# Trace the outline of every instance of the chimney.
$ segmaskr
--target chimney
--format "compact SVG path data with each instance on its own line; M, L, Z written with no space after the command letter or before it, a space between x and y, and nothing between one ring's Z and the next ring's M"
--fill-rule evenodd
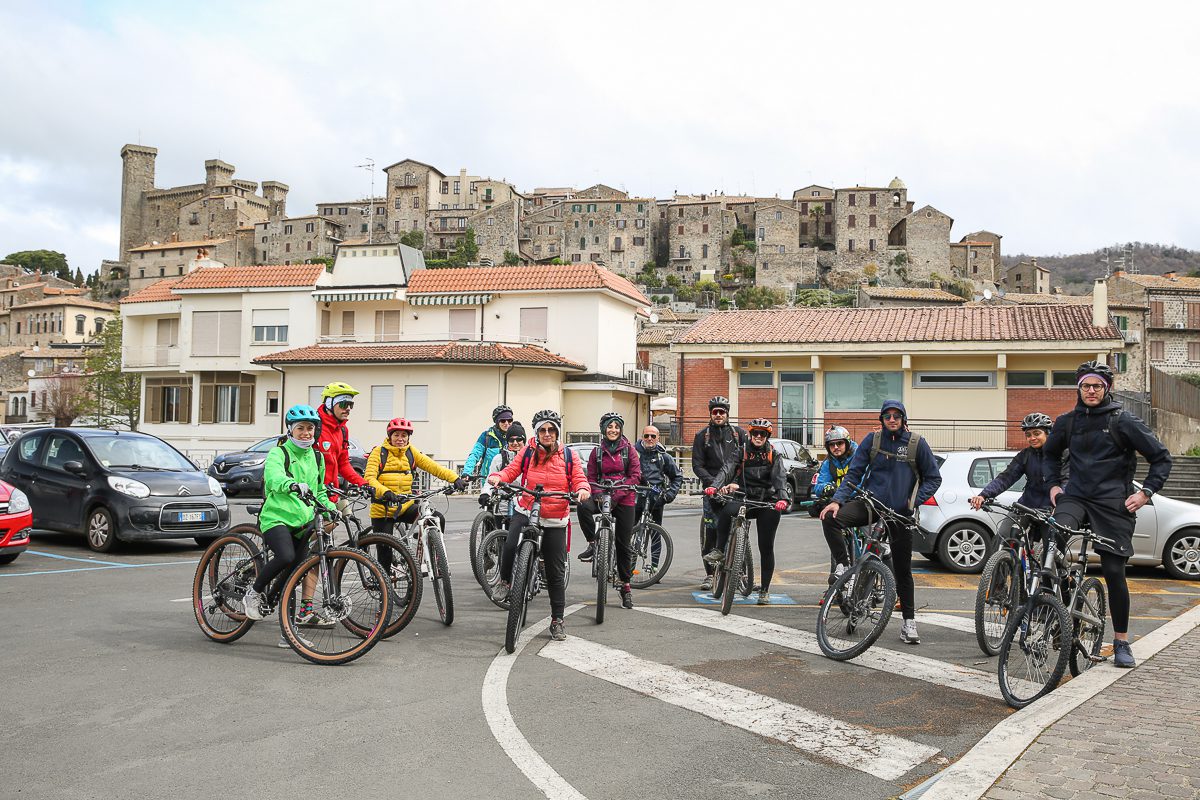
M1115 278L1122 277L1126 274L1124 270L1119 268L1112 271L1112 277Z
M1093 311L1092 322L1093 326L1098 328L1110 325L1109 314L1107 284L1105 279L1097 279L1095 283L1093 294Z
M1162 277L1169 280L1177 280L1177 274L1175 270L1172 270L1167 272L1163 273Z

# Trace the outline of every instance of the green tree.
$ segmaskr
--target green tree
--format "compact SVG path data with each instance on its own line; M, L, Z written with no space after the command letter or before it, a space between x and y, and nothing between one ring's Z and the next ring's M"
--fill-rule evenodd
M557 266L560 265L565 265L566 261L565 263L560 257L555 257L549 261L549 264Z
M402 244L419 250L423 248L424 242L424 233L420 230L409 230L400 236L399 241Z
M332 272L334 267L335 259L332 257L316 257L308 259L308 262L314 264L320 264L324 265L327 272Z
M662 282L658 276L652 272L643 272L634 277L636 282L648 288L661 288Z
M0 263L20 265L29 270L40 269L43 274L55 275L65 280L71 280L72 273L67 263L66 257L62 252L42 250L19 251L11 253L0 261Z
M786 304L786 297L781 290L757 286L744 288L738 291L735 296L738 308L743 309L764 309Z
M464 236L458 243L448 259L449 265L453 267L461 267L477 261L479 249L475 241L475 233L473 228L468 227Z
M74 285L82 287L84 284L84 277L79 267L75 269L73 280Z
M795 292L794 305L809 307L853 307L855 300L855 294L847 292L835 292L825 289L800 289Z
M141 375L122 372L122 320L118 317L107 323L98 338L101 346L88 359L86 364L89 405L88 411L97 418L97 423L103 425L105 420L114 417L126 422L131 430L136 430L140 415L141 393Z
M668 287L679 288L683 283L676 273L669 273L665 279L665 283Z
M518 266L521 260L518 254L510 250L505 250L503 262L506 266Z
M676 288L675 292L675 296L678 300L685 301L694 301L697 296L697 289L693 286L682 285Z

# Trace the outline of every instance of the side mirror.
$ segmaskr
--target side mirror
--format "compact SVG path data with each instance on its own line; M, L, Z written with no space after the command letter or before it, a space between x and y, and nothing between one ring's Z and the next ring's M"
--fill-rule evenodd
M82 476L86 475L86 470L82 462L74 460L70 461L64 462L63 467L64 470L70 473L78 476Z

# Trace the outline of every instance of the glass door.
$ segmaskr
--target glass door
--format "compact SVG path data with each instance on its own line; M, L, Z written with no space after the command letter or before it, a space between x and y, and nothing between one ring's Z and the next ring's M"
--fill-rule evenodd
M813 380L812 373L780 373L780 438L791 439L807 446L814 445L813 416Z

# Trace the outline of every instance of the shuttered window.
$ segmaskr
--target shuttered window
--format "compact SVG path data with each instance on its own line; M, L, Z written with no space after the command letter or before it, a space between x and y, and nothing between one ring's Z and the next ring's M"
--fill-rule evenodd
M1200 302L1192 301L1186 302L1186 312L1187 328L1194 330L1200 330Z
M212 312L192 312L192 355L200 357L209 356L238 356L240 352L241 311L214 311Z
M393 418L395 386L390 385L372 385L371 392L370 420L388 421Z
M341 328L341 335L353 337L355 330L354 311L350 310L342 311Z
M449 311L450 321L450 339L466 339L473 338L475 334L476 314L475 309L453 309Z
M398 341L400 333L400 311L396 310L375 311L375 331L376 341Z
M520 308L520 336L522 341L538 341L543 342L547 340L548 307Z
M146 378L145 383L145 401L143 419L145 423L191 423L190 415L192 402L192 383L190 378Z
M227 372L200 372L200 422L209 424L216 423L248 424L253 422L255 376L249 373Z

